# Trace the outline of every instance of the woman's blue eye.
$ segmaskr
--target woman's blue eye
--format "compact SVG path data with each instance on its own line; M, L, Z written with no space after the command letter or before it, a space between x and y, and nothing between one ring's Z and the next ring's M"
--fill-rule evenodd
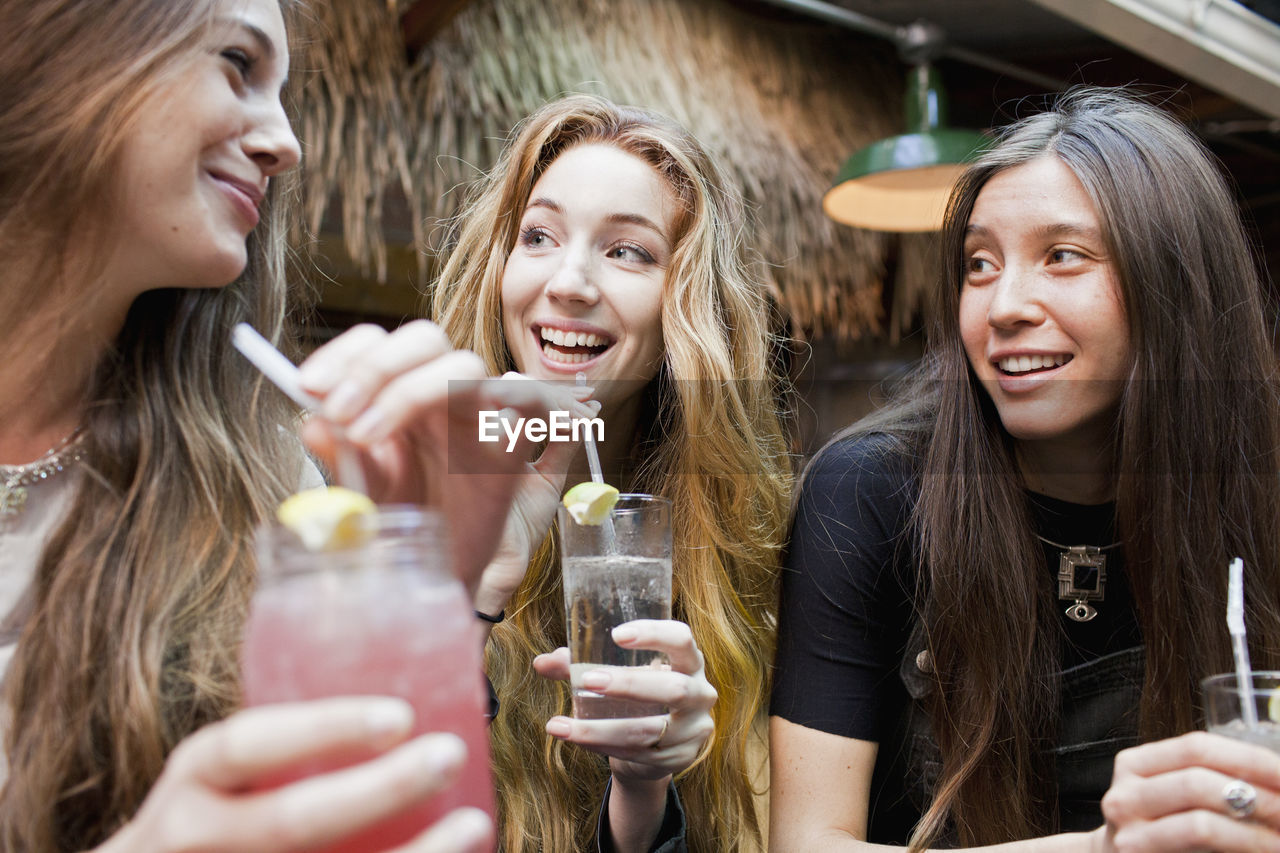
M629 244L622 244L614 247L609 253L609 256L621 260L636 260L645 263L652 263L653 259L652 255L640 246Z
M540 247L547 241L547 235L541 228L531 227L522 230L520 236L520 242L525 245L533 247Z
M1050 254L1050 258L1052 262L1059 263L1080 258L1082 255L1078 252L1067 249L1055 249Z

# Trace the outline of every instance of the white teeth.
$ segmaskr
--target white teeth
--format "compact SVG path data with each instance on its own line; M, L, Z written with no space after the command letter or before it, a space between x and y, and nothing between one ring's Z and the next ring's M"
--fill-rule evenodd
M548 341L543 347L543 352L545 357L552 361L567 364L577 364L584 363L591 360L594 356L593 354L583 353L564 353L554 349Z
M1068 355L1053 355L1010 356L999 360L998 366L1003 372L1012 374L1021 373L1052 367L1060 366L1071 359Z
M548 327L541 327L540 336L543 341L566 347L582 346L591 347L601 346L606 344L607 339L602 336L593 333L565 331Z

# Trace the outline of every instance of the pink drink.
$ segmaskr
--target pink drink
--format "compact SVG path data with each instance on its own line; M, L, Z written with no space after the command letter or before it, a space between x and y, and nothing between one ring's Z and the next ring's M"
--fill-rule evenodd
M443 567L445 549L431 526L388 534L387 518L424 520L422 512L400 511L381 513L383 525L375 541L343 552L307 552L296 542L281 544L292 536L277 530L263 532L259 552L264 574L253 601L243 653L246 701L253 705L346 695L395 695L408 700L415 710L414 734L448 730L465 740L468 761L457 783L431 800L322 850L362 853L386 850L414 838L451 809L468 804L494 814L485 713L487 702L474 619L464 589ZM279 784L351 764L371 756L354 754L347 759L298 765L271 783Z

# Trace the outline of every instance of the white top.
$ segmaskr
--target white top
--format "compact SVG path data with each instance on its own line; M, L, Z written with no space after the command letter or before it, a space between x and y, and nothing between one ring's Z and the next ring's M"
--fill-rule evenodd
M28 486L25 508L15 516L0 515L0 625L5 622L32 582L39 558L48 540L68 513L83 473L78 465L73 464L53 477ZM324 485L323 476L313 462L304 455L300 473L300 489ZM0 680L4 676L16 648L17 635L0 637ZM7 760L0 750L0 787L7 778ZM0 710L0 732L7 728L9 716L7 707Z
M45 544L67 513L83 473L77 464L73 464L49 479L26 486L27 497L24 509L17 515L0 515L0 623L5 621L28 588L33 578L37 562ZM0 637L0 678L6 670L16 643L16 637Z
M45 545L69 510L83 472L78 465L74 464L55 476L28 486L25 508L15 516L0 515L0 624L11 613L31 583L39 557ZM323 485L324 481L319 469L305 456L300 473L300 489ZM16 640L0 636L0 678L6 670Z

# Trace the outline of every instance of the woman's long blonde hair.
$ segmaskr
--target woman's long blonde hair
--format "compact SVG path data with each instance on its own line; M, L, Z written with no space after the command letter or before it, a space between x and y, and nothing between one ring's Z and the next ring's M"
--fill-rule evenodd
M521 123L493 171L474 188L459 224L455 246L434 292L434 314L456 345L476 350L494 372L514 369L502 328L501 281L532 187L554 159L572 146L591 143L611 144L651 164L666 179L682 206L663 294L664 365L647 391L635 474L627 488L664 495L674 501L673 616L689 623L706 660L706 674L721 696L713 711L717 733L703 758L676 781L689 817L689 844L692 851L735 851L763 846L756 803L763 751L758 740L772 662L776 585L790 497L790 464L780 408L784 386L773 357L773 317L768 293L743 242L741 205L701 146L686 132L660 116L593 97L573 96L551 103ZM609 771L604 758L547 736L543 725L553 715L570 713L568 686L534 676L530 659L567 642L560 574L553 532L543 542L490 641L486 666L503 705L491 731L503 850L556 852L585 849L595 834L596 813Z
M241 319L280 339L286 303L280 180L275 179L249 246L249 265L237 281L221 289L148 291L134 302L122 330L89 379L81 484L66 518L42 554L30 592L32 606L3 687L12 715L4 740L11 771L0 802L0 836L5 850L57 851L93 848L134 814L178 740L200 726L228 714L238 703L237 648L253 572L248 543L253 526L297 481L303 460L285 431L292 412L229 347L230 328ZM84 313L95 310L96 279L71 273L107 246L117 160L139 106L200 49L221 1L130 0L88 7L74 0L6 0L0 4L0 31L9 33L0 65L0 306L18 333L3 354L18 346L43 366L57 356L53 346Z

